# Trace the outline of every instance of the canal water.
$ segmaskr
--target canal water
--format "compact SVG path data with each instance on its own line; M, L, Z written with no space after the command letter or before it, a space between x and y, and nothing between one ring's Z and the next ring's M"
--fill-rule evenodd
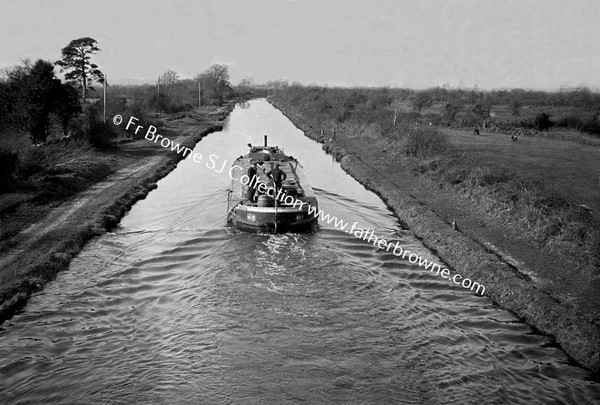
M343 172L337 164L264 99L238 105L227 120L223 131L206 136L194 149L204 157L200 164L187 158L142 201L137 203L114 231L92 241L52 283L31 298L25 310L0 328L0 403L197 404L420 404L473 403L572 404L599 403L600 387L586 371L574 365L549 337L543 336L488 300L324 223L316 233L274 235L245 233L225 227L229 168L233 159L247 152L247 143L262 144L263 135L299 159L324 211L365 228L375 229L377 235L399 243L426 258L440 260L400 225L381 200Z

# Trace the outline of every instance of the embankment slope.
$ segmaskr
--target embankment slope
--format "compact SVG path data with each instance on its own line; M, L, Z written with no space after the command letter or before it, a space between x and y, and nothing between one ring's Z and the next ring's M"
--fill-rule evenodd
M324 143L323 149L340 161L342 168L367 188L377 193L404 223L431 249L458 272L486 286L486 295L503 307L513 312L536 329L555 338L557 343L576 361L596 374L600 371L600 326L598 312L598 281L591 274L587 279L562 277L555 279L543 269L548 266L569 267L558 258L549 258L545 252L523 243L515 244L510 232L482 217L457 196L442 190L428 178L415 174L411 167L395 164L378 145L366 145L356 139L336 133L336 140L323 137L317 125L293 107L278 100L269 99L271 103L280 110L309 137ZM451 224L453 218L459 218L457 230Z

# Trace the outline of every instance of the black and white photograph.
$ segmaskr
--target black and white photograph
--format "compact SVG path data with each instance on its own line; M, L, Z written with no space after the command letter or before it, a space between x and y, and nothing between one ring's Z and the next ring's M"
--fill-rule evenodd
M206 404L210 405L361 404L600 404L600 2L593 0L0 0L0 404Z

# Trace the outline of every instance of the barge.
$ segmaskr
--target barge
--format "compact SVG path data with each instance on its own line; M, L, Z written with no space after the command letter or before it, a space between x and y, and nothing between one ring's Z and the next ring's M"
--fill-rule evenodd
M283 149L276 146L268 146L266 134L263 146L255 146L248 144L250 149L248 154L241 156L234 161L230 172L232 180L228 196L228 209L227 220L228 224L239 229L261 232L302 232L315 230L317 225L318 202L315 195L304 174L302 165L292 156L284 153Z

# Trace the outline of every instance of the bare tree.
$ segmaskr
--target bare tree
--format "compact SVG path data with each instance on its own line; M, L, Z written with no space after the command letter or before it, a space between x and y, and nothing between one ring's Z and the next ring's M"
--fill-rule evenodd
M254 86L253 79L250 77L246 77L242 79L241 79L237 86L240 92L240 93L244 93L249 92L250 88Z
M248 88L253 86L254 85L253 80L251 77L246 77L242 79L241 79L239 83L238 82L238 87L243 88Z
M472 110L474 115L481 120L482 126L485 129L489 123L491 118L491 111L492 105L487 101L483 101L476 104Z
M177 72L172 70L168 70L162 74L159 79L161 85L162 84L166 89L166 93L168 94L171 87L173 85L179 81L179 76Z
M220 83L229 85L229 76L228 65L214 64L207 70L207 73L213 77Z
M400 108L401 108L403 101L407 98L408 94L407 90L401 89L403 90L395 90L394 93L394 97L392 101L391 105L394 110L393 125L394 126L396 125L398 113Z
M223 90L227 90L231 86L229 80L229 71L227 65L218 64L214 64L205 72L210 76L216 81L217 85L217 94L222 95Z
M419 117L421 114L421 112L423 108L427 108L431 106L433 103L431 98L428 94L424 93L418 93L412 102L413 107L417 110Z
M462 109L462 105L460 105L458 101L454 101L452 102L448 102L445 107L443 115L443 117L447 124L451 124L455 121L458 114Z
M203 94L206 93L213 95L211 97L223 101L223 96L231 87L229 80L229 75L228 66L218 64L214 64L205 71L197 75L194 79L195 81L200 83Z

